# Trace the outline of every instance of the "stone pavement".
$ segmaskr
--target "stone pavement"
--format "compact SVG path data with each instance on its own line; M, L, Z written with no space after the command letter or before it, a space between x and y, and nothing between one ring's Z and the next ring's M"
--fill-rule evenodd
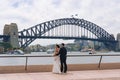
M0 80L120 80L120 69L114 69L112 70L92 70L76 71L68 71L68 73L66 74L54 74L51 72L45 72L29 73L14 73L0 74Z

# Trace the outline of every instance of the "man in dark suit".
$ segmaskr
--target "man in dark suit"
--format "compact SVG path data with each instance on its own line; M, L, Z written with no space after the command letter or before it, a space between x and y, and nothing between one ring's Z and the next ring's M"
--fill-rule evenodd
M59 52L61 65L61 71L62 73L66 73L67 71L67 63L66 65L67 52L66 48L63 46L65 46L63 42L61 45L62 45Z

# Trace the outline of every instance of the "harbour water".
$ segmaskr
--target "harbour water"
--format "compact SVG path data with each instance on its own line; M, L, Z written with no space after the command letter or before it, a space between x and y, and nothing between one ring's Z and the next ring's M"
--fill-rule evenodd
M67 63L70 64L82 64L95 63L99 63L100 57L101 56L79 56L77 57L67 57ZM0 57L0 66L10 66L21 65L25 65L26 58L24 57L8 57L10 58L5 57L1 58L3 57ZM44 65L53 64L53 57L29 57L28 60L28 65ZM102 61L102 63L113 63L120 62L120 56L103 56ZM51 55L53 54L48 54L45 52L33 52L30 54L24 54L27 55L37 55L35 56L40 55ZM68 56L70 54L74 55L75 54L79 55L88 54L88 52L68 52ZM107 53L103 52L105 53L98 52L97 54L120 54L120 52L105 52ZM9 54L3 54L6 55L11 55Z

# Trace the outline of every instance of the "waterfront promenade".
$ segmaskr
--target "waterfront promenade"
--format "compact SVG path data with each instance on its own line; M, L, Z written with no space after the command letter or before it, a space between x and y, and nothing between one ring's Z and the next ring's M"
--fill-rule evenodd
M1 55L1 63L5 63L6 60L16 64L19 60L18 58L22 58L20 60L21 61L25 63L23 65L1 65L0 68L0 80L120 80L120 54L93 54L91 55L87 54L77 55L73 54L75 55L68 55L68 60L74 62L74 64L70 64L70 62L68 62L68 73L66 74L54 74L50 71L52 71L52 56L50 55L16 55ZM36 62L33 66L33 64L30 64L30 61L33 61L33 58L38 59L34 61L38 61L43 61L43 57L44 58L47 58L44 60L51 60L51 64L36 64ZM87 60L91 61L89 63L85 63L84 60L89 61ZM80 63L79 64L75 64L75 62L76 61ZM90 63L93 62L96 61L98 61L94 63ZM77 58L79 59L77 60L75 60ZM8 64L10 62L6 63ZM72 58L71 60L69 59ZM3 62L2 60L3 58ZM42 60L40 60L41 58ZM32 60L31 59L32 57Z
M109 70L91 70L75 71L68 71L68 73L66 74L54 74L51 72L46 72L30 73L14 73L4 74L0 74L0 80L120 80L120 69L113 69Z

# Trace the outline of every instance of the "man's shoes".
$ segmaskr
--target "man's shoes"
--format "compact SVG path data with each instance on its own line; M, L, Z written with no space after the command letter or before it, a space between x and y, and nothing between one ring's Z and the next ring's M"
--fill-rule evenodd
M67 71L64 71L64 73L67 73Z
M67 74L67 72L61 72L61 74Z

